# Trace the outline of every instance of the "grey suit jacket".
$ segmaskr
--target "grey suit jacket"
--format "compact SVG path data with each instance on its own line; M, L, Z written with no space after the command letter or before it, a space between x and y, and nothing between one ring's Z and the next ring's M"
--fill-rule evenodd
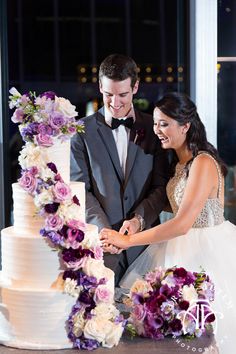
M135 110L135 122L133 127L130 132L130 139L128 147L126 170L124 177L120 164L116 146L111 129L105 122L102 108L96 113L83 119L85 127L85 133L78 134L73 137L71 143L71 180L84 181L86 186L86 222L96 224L100 230L104 227L112 228L118 230L125 219L131 218L134 213L140 214L145 219L146 229L158 223L158 216L166 203L166 185L168 178L168 161L166 153L161 147L158 139L153 132L153 121L152 116Z

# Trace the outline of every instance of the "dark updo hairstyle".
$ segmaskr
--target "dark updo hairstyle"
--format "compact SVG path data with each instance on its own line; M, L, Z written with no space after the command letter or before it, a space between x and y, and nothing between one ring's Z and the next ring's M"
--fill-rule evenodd
M100 66L99 71L99 81L104 76L114 81L122 81L128 79L126 78L131 78L131 86L133 90L133 88L135 84L138 79L138 69L136 64L133 59L129 57L122 54L112 54L110 55L104 59Z
M205 127L198 115L196 106L186 94L182 93L175 92L171 92L165 94L155 105L160 111L169 117L177 121L180 126L185 124L189 122L190 124L189 130L187 131L186 138L187 145L189 149L192 153L193 157L188 163L186 167L188 167L188 164L197 156L200 151L204 151L210 154L218 163L224 176L227 174L227 170L226 166L219 156L217 151L213 145L207 141L207 139ZM177 155L173 160L173 165L176 165L177 159Z

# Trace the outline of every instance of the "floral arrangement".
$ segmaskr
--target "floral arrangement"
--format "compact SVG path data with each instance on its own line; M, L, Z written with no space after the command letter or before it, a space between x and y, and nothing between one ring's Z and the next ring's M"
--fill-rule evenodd
M144 278L135 282L130 290L129 298L128 302L132 309L128 322L127 329L133 335L138 335L158 340L162 339L166 336L170 335L175 337L185 335L192 337L199 337L208 330L212 329L212 324L215 320L215 316L210 306L210 302L214 301L214 286L208 275L203 271L198 273L188 271L183 268L173 267L165 270L160 267L146 274Z
M45 92L38 96L31 92L21 95L15 88L11 88L9 107L15 109L12 121L19 124L19 129L23 139L26 143L23 147L19 157L19 161L22 169L19 181L20 186L32 196L37 210L37 214L44 218L44 226L40 231L41 236L45 238L52 247L57 250L66 269L61 278L61 288L67 293L75 297L75 304L68 319L68 336L76 348L91 350L100 346L111 347L118 344L124 328L125 323L122 317L113 305L113 293L107 275L108 269L104 266L103 257L103 251L98 237L88 237L85 232L86 226L78 217L80 209L80 203L78 197L72 193L70 186L63 180L54 162L48 159L47 149L59 141L63 143L70 138L77 132L83 132L83 126L80 121L75 120L77 113L74 106L67 100L61 97L57 97L54 92Z

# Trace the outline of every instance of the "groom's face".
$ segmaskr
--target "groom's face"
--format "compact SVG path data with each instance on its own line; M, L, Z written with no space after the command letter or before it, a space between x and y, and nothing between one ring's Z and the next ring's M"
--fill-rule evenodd
M131 108L132 104L133 94L137 93L138 87L138 80L132 89L131 84L131 78L128 78L122 81L115 81L103 76L100 81L100 92L102 92L104 105L114 118L121 118L126 116L129 112Z

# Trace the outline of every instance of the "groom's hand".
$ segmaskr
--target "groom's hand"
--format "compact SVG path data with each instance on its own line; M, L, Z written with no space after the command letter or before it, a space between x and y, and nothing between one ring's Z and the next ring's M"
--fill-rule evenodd
M122 234L130 234L128 235L134 234L140 231L140 221L135 217L129 220L126 220L124 221L122 226L119 231Z

